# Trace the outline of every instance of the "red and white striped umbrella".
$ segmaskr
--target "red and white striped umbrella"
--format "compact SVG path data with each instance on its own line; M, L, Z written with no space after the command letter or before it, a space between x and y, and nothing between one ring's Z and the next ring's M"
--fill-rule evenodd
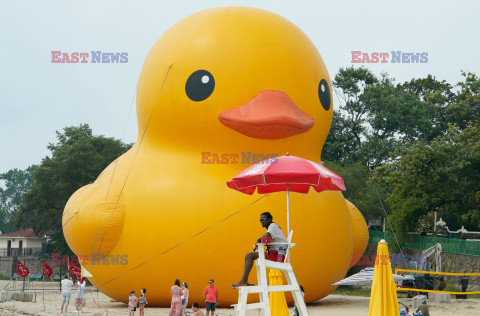
M232 180L227 182L228 187L239 191L246 194L254 194L256 187L259 194L283 191L287 191L287 185L290 191L307 194L311 186L318 192L329 190L340 191L345 190L343 179L337 174L325 167L315 162L305 159L293 156L287 155L262 161L249 167L238 174Z
M232 180L227 182L228 187L246 194L252 195L256 190L260 194L283 191L287 191L287 229L289 232L289 192L291 191L305 194L309 192L309 188L312 187L318 192L326 190L341 191L345 190L343 179L335 173L321 165L312 161L286 154L285 156L265 160L251 166L236 175Z

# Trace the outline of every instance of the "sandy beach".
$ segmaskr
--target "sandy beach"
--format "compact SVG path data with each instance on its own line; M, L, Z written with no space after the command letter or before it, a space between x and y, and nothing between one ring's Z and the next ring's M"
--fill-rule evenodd
M36 293L35 302L28 302L8 301L0 303L0 315L4 316L11 315L37 315L41 316L60 315L61 298L61 294L58 288L58 283L45 283L46 290L44 299L42 293L42 286L41 282L34 282L33 289ZM340 295L331 295L308 306L310 315L355 316L364 316L368 315L369 297L363 297ZM97 292L94 287L87 287L86 296L86 305L81 314L88 315L96 315L103 316L105 311L108 310L108 315L128 315L128 310L126 304L117 302L111 302L109 298L101 293ZM476 299L460 300L452 299L451 303L429 303L431 315L454 315L459 316L466 315L478 315L480 308L480 299ZM169 309L165 308L147 307L145 310L145 315L168 315ZM220 316L227 315L234 315L233 309L223 308L218 308L215 314ZM74 302L75 290L72 290L72 298L68 310L68 314L77 314L74 311ZM407 298L399 298L399 302L401 302L408 306L411 311L412 300ZM0 289L2 289L7 285L8 281L0 281ZM251 311L246 315L259 315L259 310ZM22 283L17 283L17 289L21 289ZM290 311L292 315L292 309Z

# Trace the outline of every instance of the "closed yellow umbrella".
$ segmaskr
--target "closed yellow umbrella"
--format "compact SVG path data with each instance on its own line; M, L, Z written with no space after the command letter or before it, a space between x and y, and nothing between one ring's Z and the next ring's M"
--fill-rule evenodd
M289 316L289 312L285 297L284 292L270 292L269 296L271 315L274 316ZM281 271L270 269L269 276L269 285L272 286L283 285L283 280Z
M369 308L369 316L398 316L399 314L396 286L391 268L387 243L383 239L378 243L376 263L375 261L373 280Z

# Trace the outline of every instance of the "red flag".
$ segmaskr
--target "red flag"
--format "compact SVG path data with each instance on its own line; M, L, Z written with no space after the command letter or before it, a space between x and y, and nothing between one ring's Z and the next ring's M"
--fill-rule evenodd
M81 280L82 279L81 275L81 271L80 267L75 266L75 265L68 260L68 273L74 276L77 280Z
M17 266L16 273L21 277L27 277L29 273L29 269L24 264L19 261L17 261Z
M50 280L50 276L52 275L53 271L51 267L44 261L43 260L42 269L43 275Z

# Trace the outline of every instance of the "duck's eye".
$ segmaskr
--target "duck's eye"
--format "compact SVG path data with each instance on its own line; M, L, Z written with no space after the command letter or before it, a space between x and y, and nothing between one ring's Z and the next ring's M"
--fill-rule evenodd
M319 99L323 108L328 111L330 109L331 99L330 90L327 81L324 79L322 79L319 84L318 89L318 93Z
M209 72L205 70L197 70L190 75L186 82L185 89L186 94L191 100L196 101L202 101L206 99L213 93L215 86L215 81L213 75Z

